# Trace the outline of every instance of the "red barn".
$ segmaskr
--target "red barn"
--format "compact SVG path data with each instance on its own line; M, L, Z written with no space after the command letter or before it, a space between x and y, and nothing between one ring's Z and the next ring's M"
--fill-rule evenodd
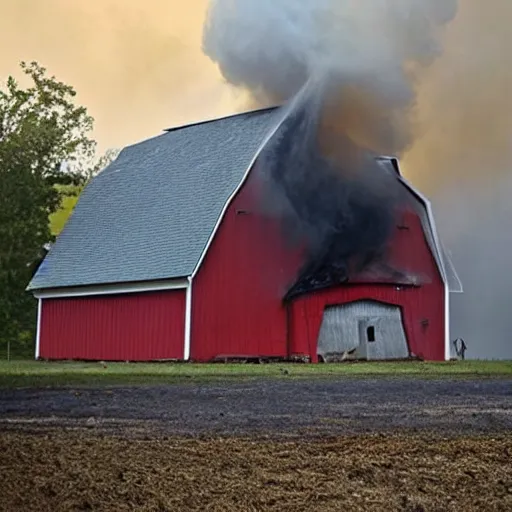
M428 360L444 360L450 357L449 330L449 291L462 291L459 280L440 243L428 201L401 177L396 159L379 158L383 172L392 172L409 199L394 230L389 249L389 262L416 278L404 280L387 276L364 276L283 302L283 298L295 279L300 265L299 253L285 242L277 221L258 208L258 180L253 170L261 150L283 120L279 109L266 109L169 130L162 135L124 149L116 160L86 187L64 229L28 287L39 300L36 358L57 359L148 361L169 359L202 361L234 357L307 357L314 362L345 354L368 359L422 358Z

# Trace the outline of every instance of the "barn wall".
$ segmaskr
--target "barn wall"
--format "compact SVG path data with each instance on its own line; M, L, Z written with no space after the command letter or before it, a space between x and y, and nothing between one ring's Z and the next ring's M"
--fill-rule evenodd
M309 355L316 361L316 345L324 308L328 305L341 304L361 299L370 299L401 306L405 327L411 350L417 356L432 360L444 360L444 286L424 235L419 218L412 210L404 212L395 230L387 261L388 266L414 276L422 283L420 287L401 287L398 291L387 273L363 276L349 285L313 293L297 299L291 304L288 318L281 300L288 286L293 283L301 261L299 253L287 247L276 224L258 214L255 198L256 183L252 176L228 209L197 276L194 281L192 308L191 356L192 360L207 360L222 356L268 356Z
M398 290L392 285L351 285L318 292L294 302L291 315L292 321L292 345L291 350L293 354L311 354L312 358L316 361L316 342L320 328L324 308L329 305L344 304L359 300L375 300L385 303L401 306L405 329L411 352L417 356L429 360L444 360L444 305L442 295L437 300L424 289L406 289ZM423 325L421 320L428 320L428 325Z
M43 299L42 304L40 336L40 357L47 359L117 360L143 361L148 360L183 358L185 310L185 290L173 290L168 291L72 298L52 299Z
M287 332L286 311L281 302L281 298L293 280L299 260L298 255L285 247L277 224L258 215L255 197L256 186L255 179L251 178L230 205L193 284L191 348L191 359L196 360L208 360L216 357L234 355L287 357Z

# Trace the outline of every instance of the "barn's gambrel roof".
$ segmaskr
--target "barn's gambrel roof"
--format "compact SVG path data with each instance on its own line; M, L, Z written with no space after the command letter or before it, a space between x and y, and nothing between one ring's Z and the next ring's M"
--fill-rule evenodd
M242 181L265 139L279 123L281 111L273 109L265 109L169 130L162 135L125 148L111 165L90 182L82 193L72 214L65 227L29 285L29 289L37 290L116 283L160 280L185 277L192 274L202 255L228 200Z
M263 146L277 129L287 113L287 109L264 109L168 130L165 134L125 148L114 162L91 182L83 192L68 222L29 285L28 290L60 289L74 287L155 281L190 277L196 272L230 200L242 184ZM417 199L418 211L427 240L444 282L450 291L462 291L462 286L453 266L439 239L429 201L401 177L396 158L381 157L383 167L393 166L400 181Z

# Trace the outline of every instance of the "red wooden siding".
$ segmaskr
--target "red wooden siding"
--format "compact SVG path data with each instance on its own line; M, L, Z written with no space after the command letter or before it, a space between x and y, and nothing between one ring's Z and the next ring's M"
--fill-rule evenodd
M40 338L40 357L47 359L118 360L143 361L147 360L183 358L185 310L185 290L180 290L107 296L53 299L43 299Z
M254 181L252 177L231 204L194 282L192 308L191 358L197 360L208 360L221 355L285 356L297 354L308 354L316 361L316 345L324 308L328 305L345 303L361 299L372 299L401 306L410 349L417 356L432 360L444 360L444 286L425 238L419 218L411 211L404 212L390 245L388 261L393 268L414 274L421 278L422 285L418 287L397 287L377 278L370 282L361 281L314 293L297 299L289 306L289 317L281 301L284 292L293 281L300 264L299 254L286 248L276 223L262 217L254 206Z
M292 343L291 350L292 354L309 354L316 361L316 345L325 306L348 303L359 300L366 300L370 299L390 304L401 306L405 330L410 350L414 355L429 360L444 360L444 302L441 294L436 299L424 288L405 288L398 291L394 285L349 285L321 291L295 301L291 307ZM422 321L429 321L423 325Z
M286 357L287 353L287 336L286 313L280 301L288 286L292 283L298 261L298 257L284 246L276 223L258 215L251 187L247 184L239 193L228 209L193 285L191 355L192 360L208 360L221 355L278 356Z

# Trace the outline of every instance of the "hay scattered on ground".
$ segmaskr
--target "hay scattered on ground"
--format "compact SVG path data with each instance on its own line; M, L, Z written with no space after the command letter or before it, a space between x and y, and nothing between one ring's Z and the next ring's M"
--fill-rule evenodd
M508 437L484 438L474 437L447 439L408 436L359 436L299 441L231 437L211 439L168 437L150 438L98 436L88 431L56 430L35 434L6 431L0 433L0 510L9 512L94 510L99 511L275 511L392 511L512 511L512 439Z

